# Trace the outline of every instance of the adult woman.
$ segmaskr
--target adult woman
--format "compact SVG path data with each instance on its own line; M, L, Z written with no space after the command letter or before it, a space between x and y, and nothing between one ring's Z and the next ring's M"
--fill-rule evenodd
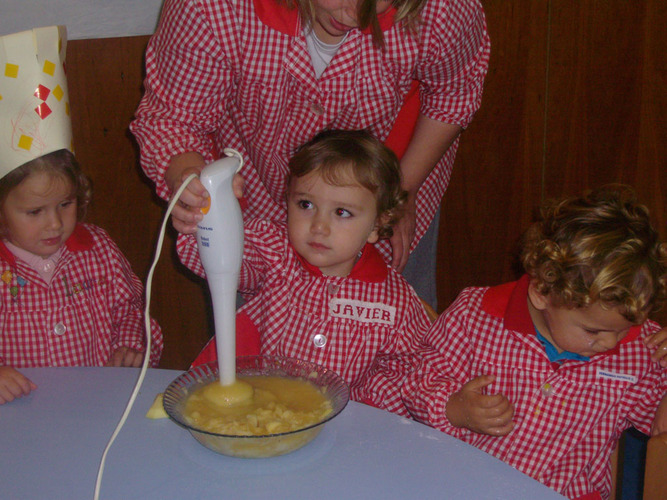
M407 212L397 227L390 243L379 247L384 256L400 271L405 267L409 252L413 250L433 219L448 182L461 130L468 124L479 105L489 54L489 42L482 8L477 0L368 0L296 0L293 8L281 0L166 0L157 32L150 41L145 61L147 65L146 92L131 127L140 144L144 171L155 181L158 194L166 200L191 172L199 172L203 165L220 156L226 146L239 150L245 159L247 215L276 220L285 220L285 181L287 161L298 147L324 128L366 129L395 148L401 159L403 186L409 193ZM183 234L193 233L207 194L200 183L194 180L181 197L181 204L172 212L174 227ZM408 104L414 80L418 82L420 105ZM433 284L430 294L416 289L421 295L434 296L434 275L421 268L417 274L429 276ZM434 272L435 255L432 251L430 266Z

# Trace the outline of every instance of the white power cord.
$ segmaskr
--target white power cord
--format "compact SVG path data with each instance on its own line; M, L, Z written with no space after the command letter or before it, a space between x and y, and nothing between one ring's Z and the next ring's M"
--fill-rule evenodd
M146 348L143 362L136 384L122 416L104 450L98 471L95 489L94 499L98 500L100 491L102 477L108 452L124 424L132 408L144 379L150 360L152 338L151 331L151 320L149 312L152 283L152 277L160 255L167 223L174 206L178 201L182 193L191 181L199 176L196 174L192 174L183 183L172 198L169 204L162 223L156 248L155 256L147 277L145 313Z
M151 321L149 312L152 284L152 279L162 248L167 223L173 208L180 198L182 193L193 179L197 178L198 174L190 174L176 192L170 201L162 223L157 243L154 259L149 271L146 282L145 318L146 346L144 358L140 372L131 395L124 412L104 450L98 471L95 487L94 499L98 500L100 491L101 483L107 455L112 445L123 426L132 408L142 384L150 361L150 356L152 339L151 330ZM244 163L242 155L237 151L231 148L225 148L223 151L226 156L234 156L238 158L240 163L236 173L240 171Z

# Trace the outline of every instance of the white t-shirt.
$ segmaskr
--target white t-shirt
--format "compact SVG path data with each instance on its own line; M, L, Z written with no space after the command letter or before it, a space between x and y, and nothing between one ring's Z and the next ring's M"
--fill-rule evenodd
M308 49L317 78L319 78L331 61L338 50L344 42L347 37L347 33L337 44L327 44L319 40L313 30L308 28L305 34Z

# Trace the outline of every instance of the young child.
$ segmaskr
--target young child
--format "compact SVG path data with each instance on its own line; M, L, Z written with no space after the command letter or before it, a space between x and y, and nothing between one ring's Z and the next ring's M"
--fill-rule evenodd
M0 114L1 125L12 133L2 134L0 157L0 359L0 405L30 393L37 386L17 370L24 367L57 366L141 366L145 354L143 300L143 287L119 249L104 230L90 224L81 223L90 199L90 184L70 150L71 128L66 111L66 83L62 66L66 46L64 28L49 27L11 35L0 40L8 60L2 67L14 64L17 81L0 82L4 105ZM152 321L150 364L156 367L162 351L162 333L156 322Z
M521 258L527 274L518 281L490 288L467 288L434 324L425 339L433 350L424 356L422 366L408 377L402 391L408 408L416 418L457 437L497 457L570 498L608 498L611 481L609 458L623 430L632 425L649 434L656 409L667 388L667 372L654 360L643 340L660 328L646 317L664 300L667 290L667 248L650 224L647 209L636 203L629 188L609 186L586 195L545 206L542 219L528 230Z
M247 347L249 337L257 343L249 350L237 350L237 354L256 352L302 359L325 366L341 375L350 386L352 398L407 416L400 397L400 374L418 358L412 356L419 348L418 340L430 324L420 299L399 273L387 265L373 243L389 236L405 198L396 157L388 148L365 131L329 131L321 133L301 148L291 159L287 196L287 224L254 219L245 222L245 243L239 290L251 297L239 310L237 316L237 344ZM216 359L215 345L212 340L196 360L195 365ZM180 251L197 252L193 237L192 244ZM197 274L204 275L200 265Z

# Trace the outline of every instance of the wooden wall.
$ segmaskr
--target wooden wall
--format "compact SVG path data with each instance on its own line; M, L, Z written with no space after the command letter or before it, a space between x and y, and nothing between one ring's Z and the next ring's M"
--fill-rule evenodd
M666 4L663 0L483 0L492 42L492 56L482 108L463 137L453 176L442 206L438 277L440 310L450 303L464 286L500 283L517 277L513 265L517 242L542 199L579 191L608 182L619 181L634 185L643 201L651 208L663 239L667 239L667 105ZM87 219L107 229L126 255L141 278L146 279L166 205L155 197L152 186L138 167L137 148L127 128L141 95L143 56L148 37L131 37L71 41L68 46L68 74L76 152L94 183L94 200ZM174 252L174 233L170 230L154 277L151 311L161 324L165 335L165 348L161 367L185 369L209 337L211 321L205 284L179 264ZM665 310L655 316L667 325Z
M137 274L144 282L155 254L158 234L167 205L155 195L152 183L145 177L138 164L138 149L128 128L142 94L143 58L148 36L105 39L77 40L68 43L67 63L75 148L78 159L93 181L93 202L86 219L105 228L128 258ZM210 336L212 318L209 314L207 284L181 265L175 253L175 232L168 222L168 231L154 276L152 288L151 313L162 326L165 346L160 366L165 368L186 369Z

